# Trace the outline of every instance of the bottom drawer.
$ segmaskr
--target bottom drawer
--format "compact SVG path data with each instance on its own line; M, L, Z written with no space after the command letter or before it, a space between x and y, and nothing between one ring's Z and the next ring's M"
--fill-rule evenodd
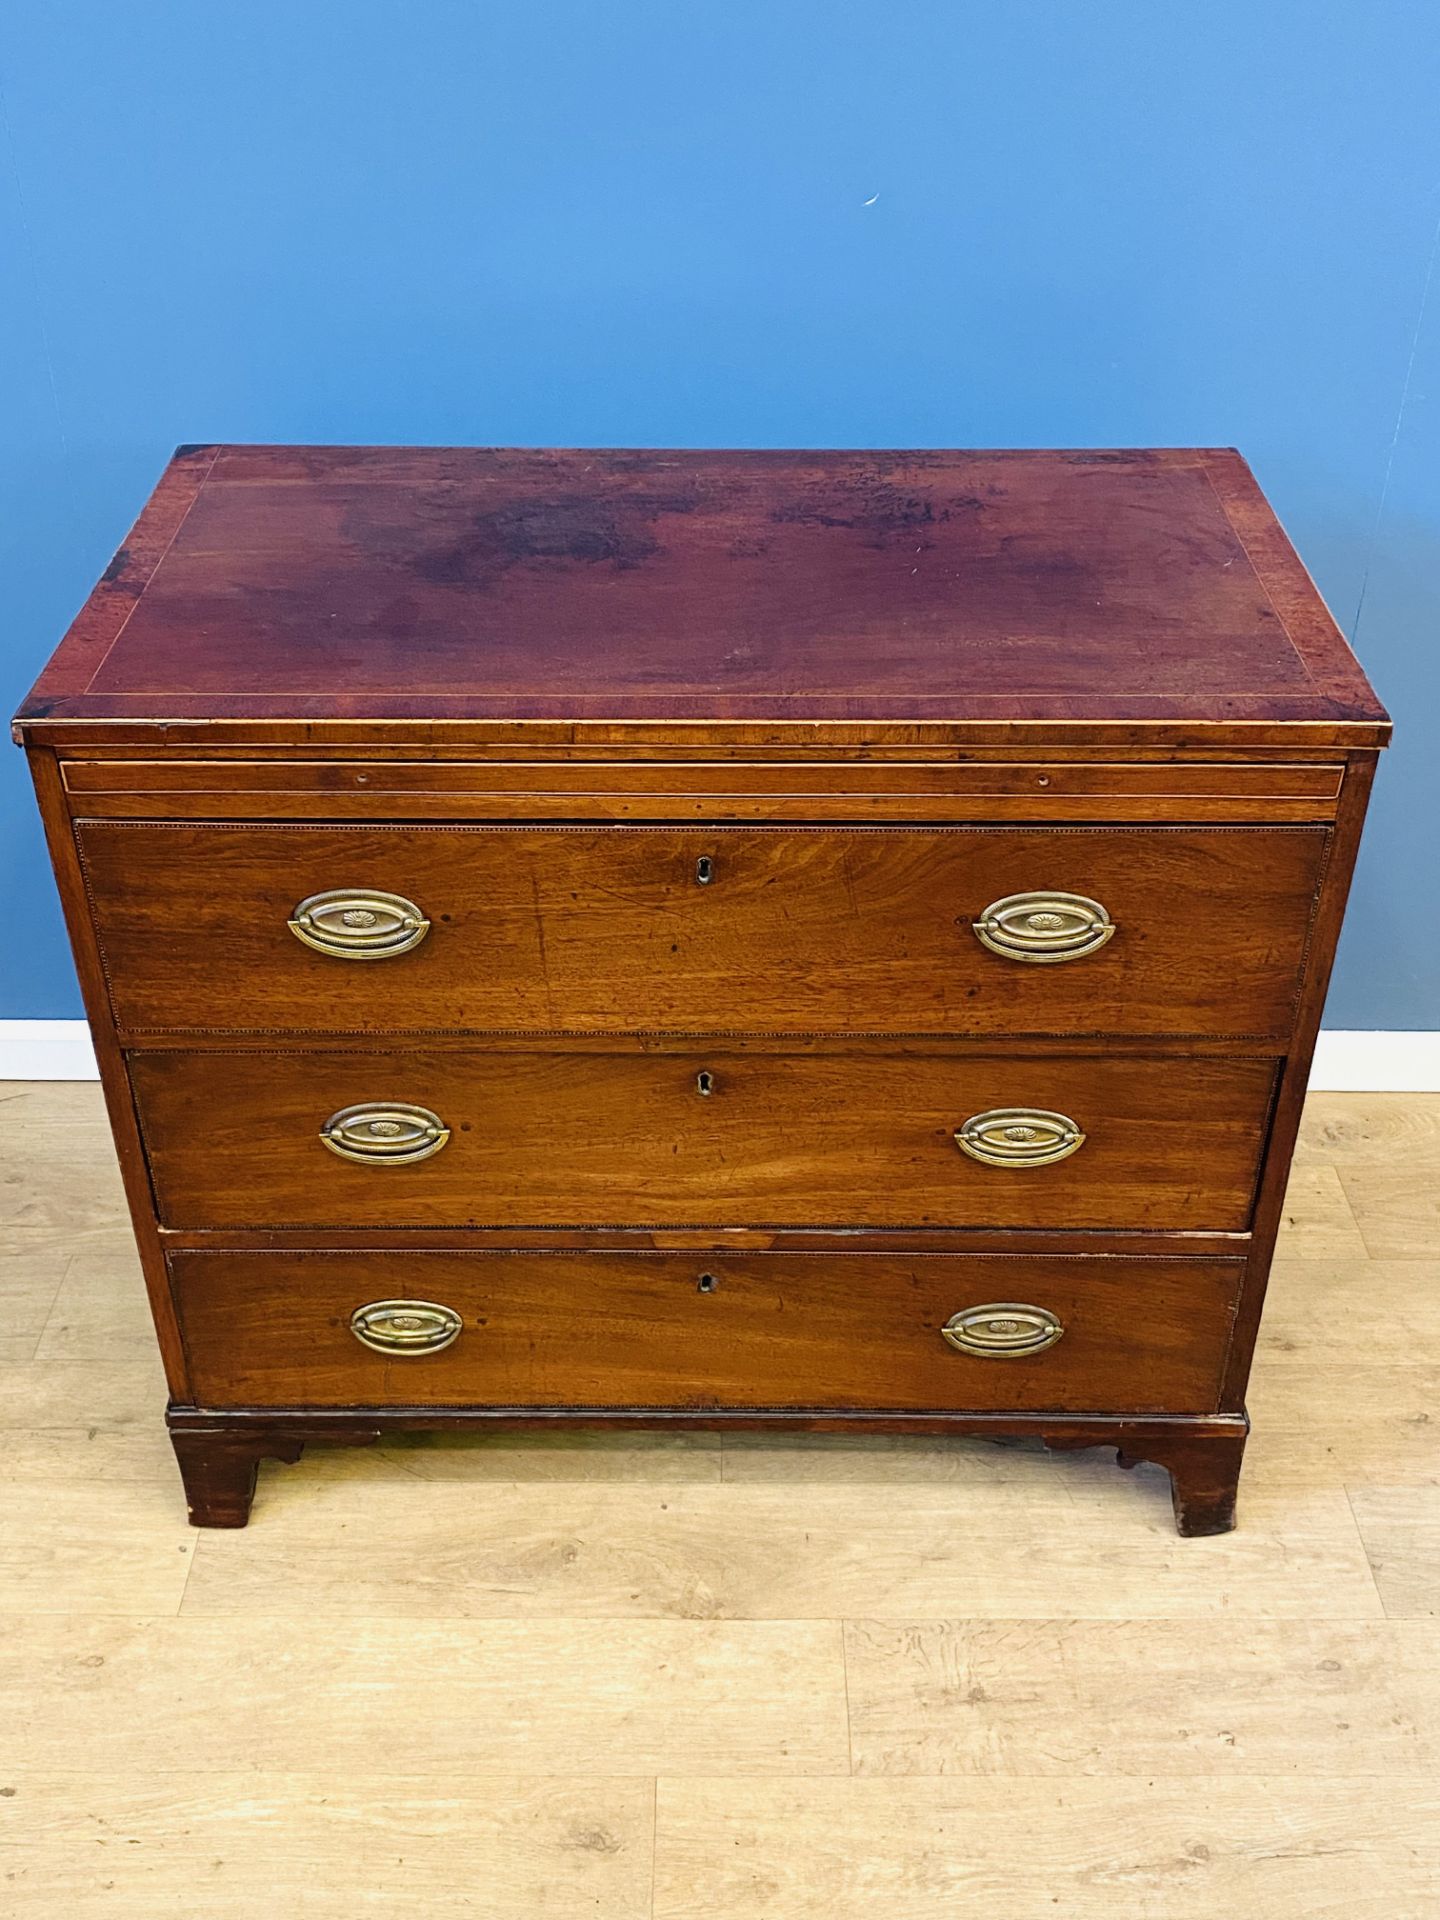
M386 1407L765 1408L1196 1413L1215 1409L1243 1262L1135 1257L829 1253L410 1252L181 1252L169 1261L196 1402L205 1407Z

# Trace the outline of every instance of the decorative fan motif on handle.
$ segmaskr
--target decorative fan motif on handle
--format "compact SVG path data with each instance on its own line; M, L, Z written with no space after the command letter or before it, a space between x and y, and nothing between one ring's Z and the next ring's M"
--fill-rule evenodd
M971 924L978 939L989 950L1004 957L1030 963L1053 964L1077 959L1096 952L1112 938L1117 929L1103 904L1079 894L1034 892L1011 895L994 902Z

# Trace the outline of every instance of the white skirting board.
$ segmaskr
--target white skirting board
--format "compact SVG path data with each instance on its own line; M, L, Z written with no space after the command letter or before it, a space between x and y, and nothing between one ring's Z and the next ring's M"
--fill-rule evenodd
M1317 1091L1440 1092L1440 1031L1322 1031L1317 1045L1310 1085ZM0 1080L80 1080L96 1078L96 1065L86 1024L77 1020L0 1020Z
M1311 1090L1349 1092L1381 1091L1398 1092L1440 1092L1440 1031L1351 1031L1322 1029L1318 1038L1310 1080Z
M0 1020L0 1081L98 1079L98 1072L88 1026L84 1020L11 1020Z

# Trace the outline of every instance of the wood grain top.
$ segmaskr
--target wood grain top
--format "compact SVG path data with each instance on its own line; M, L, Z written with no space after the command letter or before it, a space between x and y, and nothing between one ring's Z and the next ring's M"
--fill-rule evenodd
M630 736L636 729L724 729L728 738L1137 740L1372 745L1386 737L1387 717L1243 461L1233 450L1001 452L572 451L206 446L181 449L16 720L34 738L75 738L96 722L103 737L195 739L196 731L275 742L347 737L360 722L419 737L522 727L531 737Z

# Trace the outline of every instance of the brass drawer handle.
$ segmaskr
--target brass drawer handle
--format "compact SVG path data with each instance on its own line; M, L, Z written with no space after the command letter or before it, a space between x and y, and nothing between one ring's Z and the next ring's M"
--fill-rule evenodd
M968 1118L953 1137L963 1153L990 1166L1025 1168L1056 1163L1077 1152L1087 1136L1071 1118L1059 1113L1039 1109L1005 1108L986 1111Z
M391 959L414 948L427 936L431 923L414 903L398 895L370 889L340 889L311 895L296 907L288 923L293 934L306 945L330 956L353 960Z
M1042 1351L1060 1340L1065 1328L1056 1315L1047 1309L1018 1303L991 1303L956 1312L940 1329L943 1339L956 1350L977 1357L1017 1357Z
M407 1164L422 1160L441 1150L451 1133L435 1113L422 1107L393 1102L368 1102L342 1109L331 1115L320 1130L320 1139L334 1153L349 1160L378 1165Z
M371 1302L356 1309L350 1319L350 1330L363 1345L386 1355L411 1356L439 1351L454 1342L462 1330L463 1323L460 1315L450 1307L427 1301L398 1299Z
M1099 950L1111 939L1117 929L1104 906L1088 897L1062 892L1036 892L1010 895L992 903L972 925L977 937L986 948L1007 958L1035 964L1053 964L1076 959Z

